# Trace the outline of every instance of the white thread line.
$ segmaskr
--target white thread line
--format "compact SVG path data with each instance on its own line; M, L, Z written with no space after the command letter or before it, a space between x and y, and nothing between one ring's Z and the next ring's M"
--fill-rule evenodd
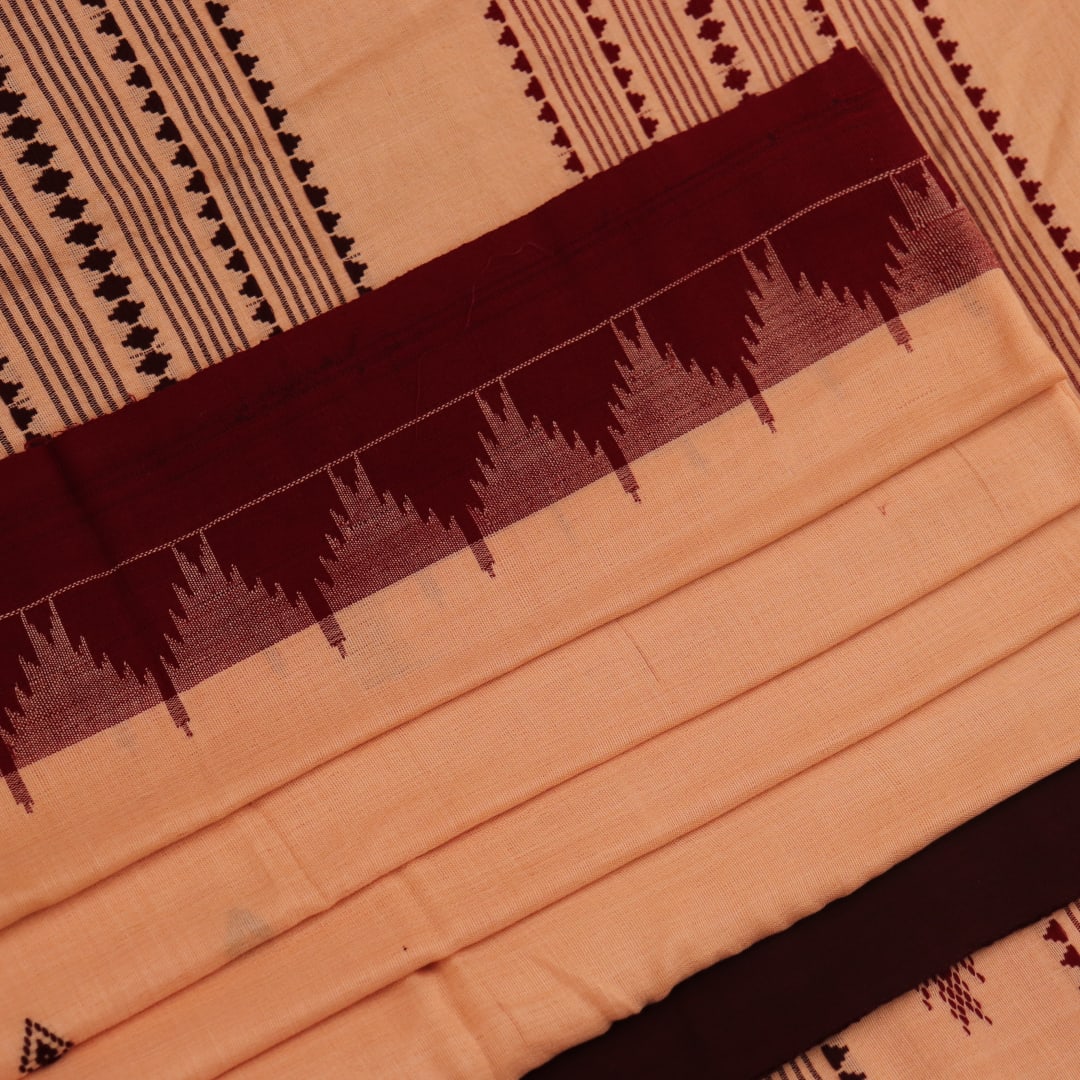
M81 586L109 576L128 565L173 547L259 504L307 481L328 469L370 449L421 422L471 397L541 360L608 327L614 320L619 319L733 256L740 253L814 210L879 181L910 169L914 165L928 160L929 155L922 155L902 165L882 172L809 204L751 239L672 281L586 330L525 360L471 389L386 432L366 443L246 502L177 537L124 559L105 570L86 576L0 615L0 620L19 614Z

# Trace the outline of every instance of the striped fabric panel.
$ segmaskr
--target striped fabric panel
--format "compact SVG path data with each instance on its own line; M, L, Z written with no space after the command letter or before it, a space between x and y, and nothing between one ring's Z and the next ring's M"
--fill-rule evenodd
M360 284L367 266L348 257L356 241L337 229L341 217L327 206L328 191L313 182L314 163L298 153L302 139L296 132L284 127L289 114L274 97L274 84L256 75L260 58L244 50L245 32L233 23L229 7L212 0L208 0L204 6L243 75L287 158L291 171L302 184L304 198L316 212L316 216L342 266L331 258L329 267L314 243L311 229L306 227L302 218L296 223L312 244L313 253L324 270L341 285L340 272L343 268L348 281L362 293L367 289ZM268 163L273 167L273 157L268 153L266 140L260 137L259 144L267 153ZM334 289L338 303L346 298L340 289ZM243 108L243 115L250 120L252 111ZM289 199L290 204L295 211L297 200ZM295 238L294 229L288 225L289 234ZM193 13L194 9L189 2L186 9ZM275 175L280 176L281 170L273 168ZM234 82L226 76L231 87Z
M222 216L228 213L233 229L259 273L281 326L293 326L344 301L348 282L334 254L328 251L297 181L280 160L279 141L270 130L257 98L269 95L270 84L250 85L215 21L226 17L228 9L200 10L194 0L115 0L116 16L127 21L131 39L143 49L152 77L175 103L177 123L183 123L184 142L217 182Z
M1030 172L1023 151L1022 117L1002 117L986 72L973 73L948 25L931 0L694 0L669 5L656 0L498 0L487 5L486 17L496 23L514 67L523 72L524 91L537 100L540 119L553 123L553 144L563 150L567 169L592 175L626 156L642 139L663 138L732 106L741 95L771 90L827 58L839 43L859 48L868 56L1005 261L1007 273L1038 327L1080 386L1080 252L1067 247L1068 224L1057 219L1051 196Z
M0 361L0 398L6 407L2 422L5 450L16 448L35 434L90 419L112 409L127 398L126 387L112 361L126 339L141 362L146 353L139 347L158 332L140 317L141 303L131 297L130 278L117 276L115 288L101 276L113 268L116 252L105 266L104 257L91 256L102 228L99 206L91 208L68 166L70 157L52 140L52 129L42 123L42 102L29 100L33 77L17 78L6 47L0 77L0 311L3 327ZM74 250L87 275L71 282L57 268L66 244ZM100 307L105 293L127 305ZM0 23L9 18L7 9L0 13Z
M1023 152L1022 116L1004 117L995 103L990 71L974 73L964 61L964 43L950 36L950 26L932 0L751 0L745 8L765 9L777 42L792 43L774 51L771 77L775 78L798 56L794 42L809 45L820 61L840 42L861 49L872 62L915 128L1000 254L1011 281L1039 329L1061 359L1075 385L1080 385L1080 286L1074 264L1080 265L1080 255L1066 247L1067 225L1053 218L1054 207L1038 178L1029 174Z
M10 453L39 438L113 410L340 304L360 285L364 267L348 257L354 241L339 234L327 191L316 184L314 165L299 154L300 138L283 126L286 110L270 100L273 86L253 73L257 59L241 52L242 32L227 24L228 8L185 0L44 0L39 4L4 5L0 17L0 452Z
M0 220L5 268L0 279L0 452L91 418L336 306L361 287L365 270L278 94L230 8L210 0L82 0L80 5L46 2L6 6L0 14L2 101ZM746 95L765 92L826 58L841 41L867 53L1003 258L1013 285L1075 381L1080 380L1079 253L1066 245L1069 230L1024 154L1021 118L1002 116L986 72L973 72L937 0L679 0L478 0L475 11L490 26L502 57L517 73L568 172L592 176L650 144L729 109Z
M670 5L652 0L495 0L486 6L485 18L493 24L513 68L521 73L524 93L537 102L538 118L552 126L552 144L563 152L567 170L591 175L610 167L652 142L698 125L736 104L746 90L748 75L744 70L731 77L729 69L736 47L719 41L719 31ZM726 57L717 70L709 67L710 53Z

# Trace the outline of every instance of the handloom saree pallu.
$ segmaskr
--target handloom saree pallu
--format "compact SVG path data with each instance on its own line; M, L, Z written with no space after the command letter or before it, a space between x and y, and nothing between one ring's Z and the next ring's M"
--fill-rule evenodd
M1055 1080L1075 1073L1075 1031L1080 1018L1080 993L1076 971L1080 964L1076 943L1080 929L1080 909L1071 903L1034 924L952 965L836 1036L802 1054L770 1076L767 1080L800 1080L804 1077L870 1080L930 1076L944 1080L1023 1077L1027 1080Z
M868 884L786 930L682 982L667 998L616 1024L601 1037L571 1049L530 1074L531 1080L597 1080L655 1076L741 1078L758 1077L789 1058L789 1076L812 1075L798 1052L821 1041L884 1002L934 977L1016 926L1027 925L1068 895L1080 880L1080 856L1074 842L1074 813L1080 764L1074 763L949 833ZM1069 940L1042 920L1060 946L1062 966L1074 966ZM931 1065L902 1075L939 1076Z
M652 997L692 970L786 925L1075 754L1079 737L1061 703L1074 688L1064 658L1073 647L1079 417L1060 368L1034 335L977 233L859 58L844 53L807 78L629 162L517 223L185 385L7 462L6 475L44 510L18 538L29 578L8 587L35 593L9 621L17 686L5 740L16 887L3 946L21 977L4 1011L82 1045L57 1066L76 1075L214 1076L336 1012L359 1032L448 969L502 986L500 1008L543 984L504 981L523 932L571 978L578 959L598 963L595 1000L544 993L533 1041L509 1049L478 1026L499 1074L530 1066ZM701 888L716 897L716 851L727 853L725 915L701 938ZM432 1018L435 1051L472 1076L450 1016ZM619 914L605 952L580 953L599 916ZM686 899L667 921L647 906L662 881ZM860 819L844 861L826 857L849 813ZM790 874L792 846L821 853L821 867ZM909 769L882 791L879 762L890 756ZM821 832L806 838L789 827L813 805ZM38 551L47 539L64 554L66 582ZM911 648L942 624L941 647L926 659ZM916 790L942 793L923 815L909 813ZM634 947L624 931L643 917L655 930ZM83 726L47 726L65 702ZM72 996L72 965L97 984ZM981 772L963 781L963 764L977 747ZM452 743L463 729L474 741L455 762ZM775 878L767 905L746 891ZM613 979L626 989L603 1009Z
M863 50L889 85L910 122L997 249L1010 280L1045 337L1076 377L1080 259L1070 229L1077 216L1070 145L1056 135L1073 68L1060 52L1074 36L1076 12L1050 0L1028 0L1021 15L1004 3L963 4L953 0L686 0L674 4L651 0L405 0L388 6L198 0L50 0L12 6L0 16L0 161L4 172L0 344L0 452L117 408L334 306L500 224L648 146L781 85L829 56L840 41Z

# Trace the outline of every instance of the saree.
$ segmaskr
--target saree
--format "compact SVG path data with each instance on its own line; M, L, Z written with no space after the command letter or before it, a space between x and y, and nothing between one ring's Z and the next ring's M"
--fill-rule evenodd
M695 970L795 921L1078 754L1071 719L1077 431L1074 394L958 196L861 58L843 51L780 88L628 157L591 146L596 176L506 227L469 219L400 252L391 273L456 248L387 285L361 267L289 138L291 168L324 232L308 269L268 298L256 280L246 352L203 372L144 401L34 447L4 464L13 504L36 508L6 531L19 578L3 584L8 700L0 763L12 799L4 830L3 956L15 978L0 1022L74 1075L285 1075L301 1067L354 1076L356 1045L372 1049L371 1075L514 1075L632 1011ZM198 42L217 32L273 123L276 108L255 69L273 51L273 16L241 34L229 9L209 4ZM569 150L547 188L514 189L526 210L587 169ZM731 899L722 919L700 892L724 851ZM871 779L883 759L910 766L885 806ZM94 32L127 64L132 42L106 13ZM477 25L505 50L513 19L494 4ZM316 156L343 196L351 189L328 142ZM819 809L821 835L782 834L810 805ZM424 1015L435 1038L412 1045L401 1018ZM601 967L588 954L604 915L611 924ZM662 890L684 897L681 923L656 906ZM346 283L377 291L327 313ZM268 282L288 251L257 247ZM917 786L935 792L932 812L912 814ZM913 647L944 625L931 663ZM161 36L149 55L181 78ZM959 783L953 775L974 753L982 771ZM854 812L844 863L832 846ZM519 964L530 948L547 961L538 973ZM475 993L498 985L498 1016ZM817 869L799 875L796 840ZM745 883L771 881L767 905ZM118 5L136 29L145 9Z

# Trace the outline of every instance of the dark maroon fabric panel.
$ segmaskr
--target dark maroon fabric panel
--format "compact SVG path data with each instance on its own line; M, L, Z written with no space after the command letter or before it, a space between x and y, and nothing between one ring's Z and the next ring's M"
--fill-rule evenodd
M1080 837L1075 810L1080 803L1080 762L1041 781L958 828L847 897L834 902L785 931L684 981L665 999L620 1022L603 1035L566 1052L529 1074L529 1080L640 1080L695 1078L714 1080L754 1080L971 953L1035 921L1080 896Z
M918 157L922 149L861 56L844 51L808 74L703 126L665 141L559 197L535 212L328 314L153 397L0 463L5 560L0 579L0 612L5 612L185 533L436 408L582 331L822 198ZM475 418L462 416L461 425L475 435ZM836 260L850 254L837 242Z

